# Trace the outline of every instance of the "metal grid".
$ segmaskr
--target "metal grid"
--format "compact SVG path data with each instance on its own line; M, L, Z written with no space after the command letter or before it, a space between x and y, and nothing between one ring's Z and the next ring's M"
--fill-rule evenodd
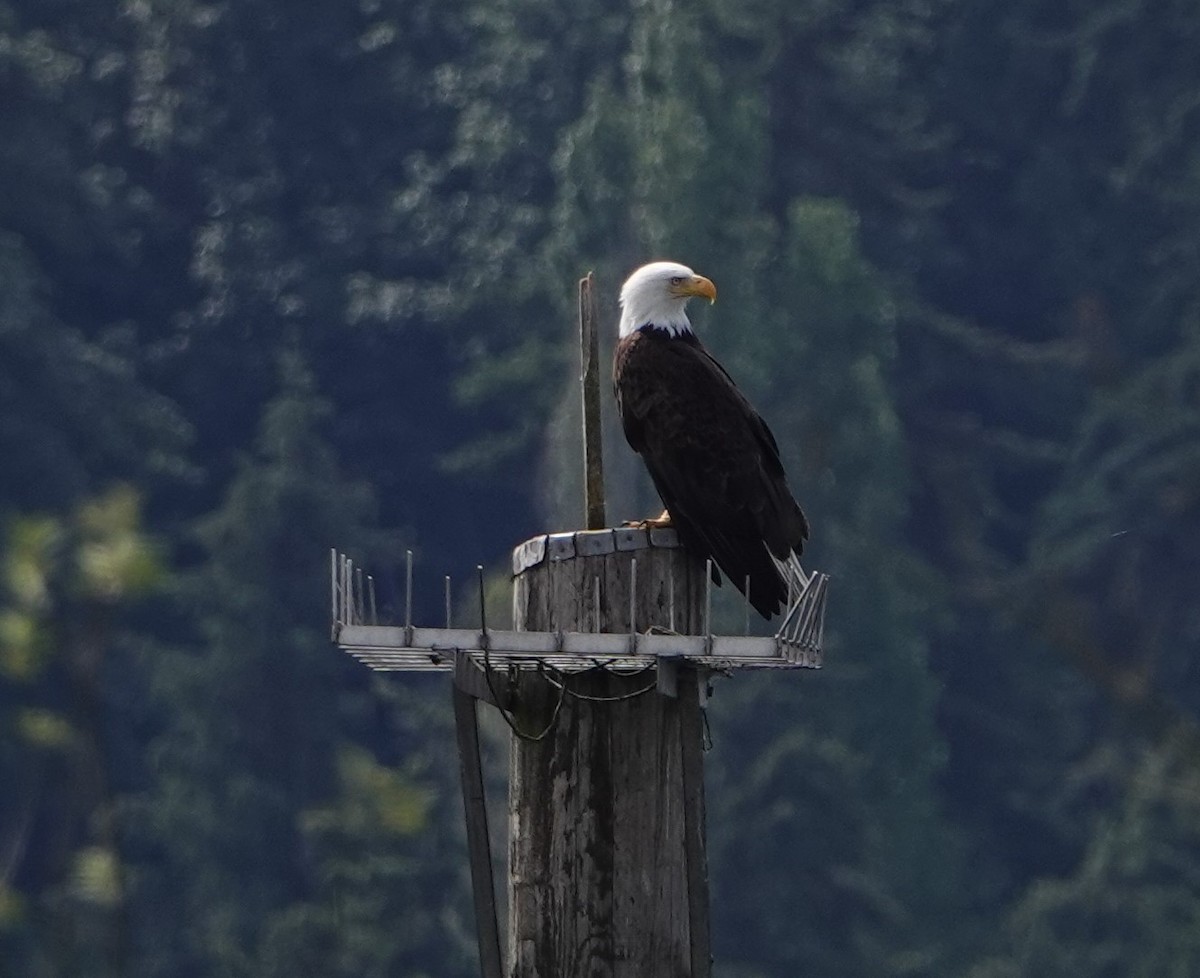
M771 637L713 635L708 626L712 574L706 574L704 634L516 631L489 629L483 613L481 585L479 628L453 628L450 622L450 578L445 578L446 618L443 627L415 626L412 619L412 552L406 558L404 623L380 624L377 614L373 579L344 554L331 552L331 638L343 650L377 671L452 671L458 654L464 654L482 666L524 669L552 668L564 673L602 667L615 671L638 671L663 660L688 661L714 670L820 668L829 576L819 572L805 573L796 560L776 563L789 587L789 602L777 634ZM545 535L526 542L514 552L514 573L518 574L543 560L656 546L677 547L673 532L622 529ZM482 566L476 569L482 582Z

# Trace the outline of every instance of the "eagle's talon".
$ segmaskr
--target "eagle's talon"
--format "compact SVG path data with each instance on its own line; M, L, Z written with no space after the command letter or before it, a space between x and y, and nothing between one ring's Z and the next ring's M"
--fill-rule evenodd
M664 529L673 527L670 515L668 511L664 510L660 516L641 520L628 520L623 522L622 526L626 528L633 528L645 530Z

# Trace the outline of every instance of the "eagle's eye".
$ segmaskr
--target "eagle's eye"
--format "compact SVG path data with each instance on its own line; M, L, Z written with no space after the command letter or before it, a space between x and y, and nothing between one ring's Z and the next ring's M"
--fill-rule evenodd
M684 279L679 276L675 276L670 279L670 285L677 287L683 283Z

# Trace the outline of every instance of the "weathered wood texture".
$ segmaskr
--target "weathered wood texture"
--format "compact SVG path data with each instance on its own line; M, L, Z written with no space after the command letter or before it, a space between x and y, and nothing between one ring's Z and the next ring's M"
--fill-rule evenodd
M707 876L704 853L700 710L692 702L657 694L651 671L623 676L598 671L569 677L569 690L591 696L616 697L648 688L650 692L617 702L595 702L566 696L548 733L538 742L513 737L510 774L509 975L513 978L709 978ZM619 553L544 563L519 575L515 595L516 629L629 630L631 554ZM703 571L680 550L639 551L634 616L638 631L655 625L696 632L702 624ZM515 718L524 732L535 736L549 725L561 693L542 676L528 673L520 678ZM695 675L679 683L680 696L698 697Z
M606 525L605 512L601 428L600 384L601 366L600 362L594 278L590 271L579 283L579 313L581 360L581 377L586 529L601 529Z
M452 689L460 763L460 772L474 900L478 949L482 978L502 978L503 966L500 946L485 795L479 744L476 698L457 682ZM458 673L465 673L476 668L460 655Z
M514 629L522 631L644 632L653 625L686 634L700 634L703 624L704 568L677 547L658 547L564 560L549 559L517 576L514 586ZM636 594L633 603L634 625L631 629L630 589L636 572Z

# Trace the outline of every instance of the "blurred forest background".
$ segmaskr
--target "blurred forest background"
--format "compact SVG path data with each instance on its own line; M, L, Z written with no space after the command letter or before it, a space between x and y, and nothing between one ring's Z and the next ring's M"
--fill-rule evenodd
M681 259L716 280L722 301L695 314L701 333L772 423L815 531L810 563L834 575L825 672L723 681L710 710L715 746L707 760L717 974L723 978L1182 976L1200 974L1200 13L1192 0L702 0L698 1L360 0L356 2L0 0L0 975L24 978L467 977L476 965L446 680L376 679L328 644L328 548L339 545L394 580L405 545L417 549L420 609L436 608L441 576L489 563L500 595L510 547L535 532L579 525L573 388L575 279L594 267L615 324L615 292L627 271L653 257ZM622 442L609 437L611 519L649 513L651 493Z

